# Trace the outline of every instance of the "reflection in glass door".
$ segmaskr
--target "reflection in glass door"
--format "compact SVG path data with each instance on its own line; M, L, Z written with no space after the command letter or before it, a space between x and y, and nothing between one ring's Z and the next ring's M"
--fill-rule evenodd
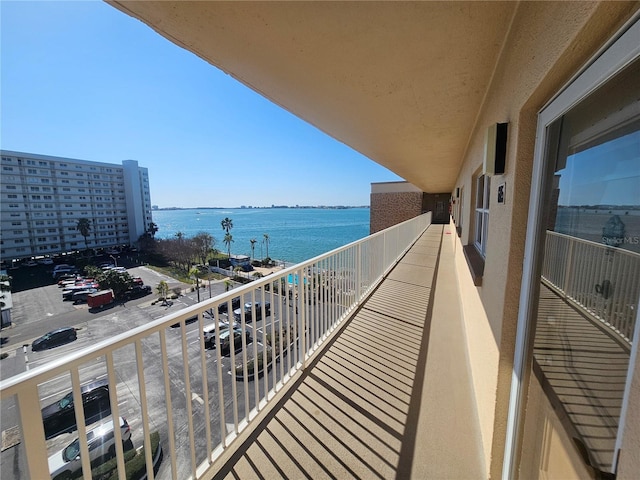
M550 136L556 143L548 147L547 166L544 245L536 315L532 365L533 373L561 422L566 433L576 446L586 464L597 473L615 472L616 443L625 390L640 296L640 106L638 82L640 75L640 61L635 63L556 121L549 129L559 134Z

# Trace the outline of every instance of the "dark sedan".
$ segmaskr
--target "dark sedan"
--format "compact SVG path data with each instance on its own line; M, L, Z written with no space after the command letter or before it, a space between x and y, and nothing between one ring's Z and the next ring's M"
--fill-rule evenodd
M232 306L232 310L238 309L240 306L241 302L240 297L234 297L231 302ZM228 302L225 302L218 305L218 313L223 314L223 313L227 313L228 309Z
M74 405L73 393L71 391L62 398L56 402L46 406L41 410L46 438L48 439L60 434L73 431L77 429ZM85 424L88 425L108 416L111 412L110 405L108 381L104 380L100 380L83 386L81 390L85 420Z
M135 285L129 289L125 294L128 299L138 298L144 296L151 294L152 290L151 286L145 285Z
M32 342L31 347L32 351L44 350L75 341L77 338L77 334L75 328L71 327L65 327L47 333Z
M228 329L220 332L220 339L221 355L229 355L231 343L230 339L231 335L231 331ZM234 347L234 351L242 350L242 338L243 336L241 328L233 328ZM251 343L252 339L250 334L247 330L245 333L245 343L247 344Z
M256 320L258 321L262 319L262 302L256 302L254 306L250 301L244 305L244 309L245 321L249 322L253 321L253 308L255 306ZM237 322L240 322L242 315L242 309L238 308L239 309L234 310L234 317ZM268 301L264 303L265 316L269 316L271 307Z

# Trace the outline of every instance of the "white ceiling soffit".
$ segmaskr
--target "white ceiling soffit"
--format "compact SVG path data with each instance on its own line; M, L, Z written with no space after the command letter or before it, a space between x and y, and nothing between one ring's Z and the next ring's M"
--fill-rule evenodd
M453 189L469 137L489 83L517 2L305 2L115 1L108 3L144 22L171 41L196 54L289 111L392 171L427 192L447 192Z

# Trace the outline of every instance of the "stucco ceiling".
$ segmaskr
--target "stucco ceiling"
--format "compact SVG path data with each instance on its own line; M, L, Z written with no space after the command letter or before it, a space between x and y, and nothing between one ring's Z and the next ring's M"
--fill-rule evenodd
M392 171L427 192L448 192L453 188L472 129L490 82L517 2L319 2L109 1L113 6L139 19L173 42L191 51L289 111Z

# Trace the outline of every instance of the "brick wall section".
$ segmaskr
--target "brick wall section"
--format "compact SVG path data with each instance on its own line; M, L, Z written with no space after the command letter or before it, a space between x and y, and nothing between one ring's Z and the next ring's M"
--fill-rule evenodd
M394 225L418 216L422 213L422 202L423 196L422 192L397 192L395 193L372 193L370 197L370 233L372 234Z

